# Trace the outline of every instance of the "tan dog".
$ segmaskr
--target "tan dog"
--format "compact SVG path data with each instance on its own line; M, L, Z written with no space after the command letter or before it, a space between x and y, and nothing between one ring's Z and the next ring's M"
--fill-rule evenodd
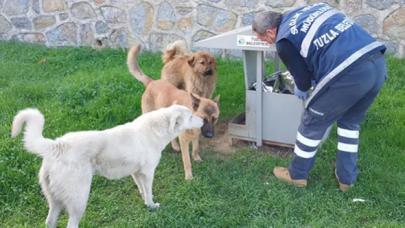
M178 40L171 44L169 44L163 53L162 58L164 65L161 75L161 78L167 80L179 89L183 89L189 92L197 94L202 97L211 98L216 86L216 62L213 55L204 51L199 51L192 53L187 50L185 42L181 40Z
M180 148L176 140L172 140L172 147L176 150L181 150L183 163L185 172L185 179L190 180L193 178L189 152L189 145L192 141L192 156L194 160L201 161L199 153L199 137L201 133L206 137L210 138L214 136L214 125L219 117L218 98L212 102L212 100L194 95L183 90L178 89L166 80L153 80L142 72L137 64L136 57L140 50L140 44L131 48L127 57L127 63L129 70L134 77L143 83L146 88L142 96L141 104L143 113L149 112L156 109L169 106L175 103L186 106L192 110L194 115L198 116L204 120L204 125L200 128L195 128L184 132L179 136Z

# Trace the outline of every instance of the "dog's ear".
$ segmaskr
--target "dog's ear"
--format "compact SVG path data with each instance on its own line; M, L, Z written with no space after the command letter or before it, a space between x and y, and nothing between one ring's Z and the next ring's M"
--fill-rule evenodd
M179 127L183 124L184 120L183 115L181 111L177 111L170 116L169 131L172 132L176 132Z
M194 111L197 111L200 104L201 99L196 95L192 93L190 93L190 94L192 101L192 107Z
M189 65L192 67L195 65L195 59L194 55L190 55L192 56L189 56L187 60Z

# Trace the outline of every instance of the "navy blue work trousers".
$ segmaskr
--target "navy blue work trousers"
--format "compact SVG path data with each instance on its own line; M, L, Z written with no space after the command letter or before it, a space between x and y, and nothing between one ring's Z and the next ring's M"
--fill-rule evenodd
M358 174L357 165L360 129L360 124L364 118L367 111L375 99L384 83L387 73L385 59L382 54L378 53L357 62L350 66L334 81L329 83L319 95L308 105L303 114L297 134L296 144L294 150L294 157L289 167L290 174L293 179L307 179L309 172L313 166L316 156L317 150L326 131L332 124L337 123L338 142L336 160L336 175L340 183L351 185L355 182Z

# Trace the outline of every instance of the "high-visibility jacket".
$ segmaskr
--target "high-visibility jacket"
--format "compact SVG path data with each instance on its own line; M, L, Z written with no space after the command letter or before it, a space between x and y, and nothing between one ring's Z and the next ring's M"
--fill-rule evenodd
M337 79L343 71L355 62L363 57L379 51L384 52L386 48L383 44L375 39L366 31L341 12L327 4L323 3L306 6L284 13L277 32L276 43L283 39L287 39L293 44L305 61L308 67L309 72L313 73L313 78L317 84L309 99L307 101L307 105L327 85Z

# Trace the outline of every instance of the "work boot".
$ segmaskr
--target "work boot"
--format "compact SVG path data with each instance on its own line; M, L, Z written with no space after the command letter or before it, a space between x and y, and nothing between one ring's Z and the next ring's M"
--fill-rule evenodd
M339 177L338 179L336 168L335 170L335 176L337 181L339 185L339 189L343 192L347 192L353 185L349 185L341 183L339 180Z
M346 192L353 186L351 185L343 184L339 182L339 188L342 192Z
M305 179L292 179L289 173L289 172L288 168L282 167L276 167L273 169L273 173L277 179L278 179L289 184L299 187L306 187L307 183L307 180Z

